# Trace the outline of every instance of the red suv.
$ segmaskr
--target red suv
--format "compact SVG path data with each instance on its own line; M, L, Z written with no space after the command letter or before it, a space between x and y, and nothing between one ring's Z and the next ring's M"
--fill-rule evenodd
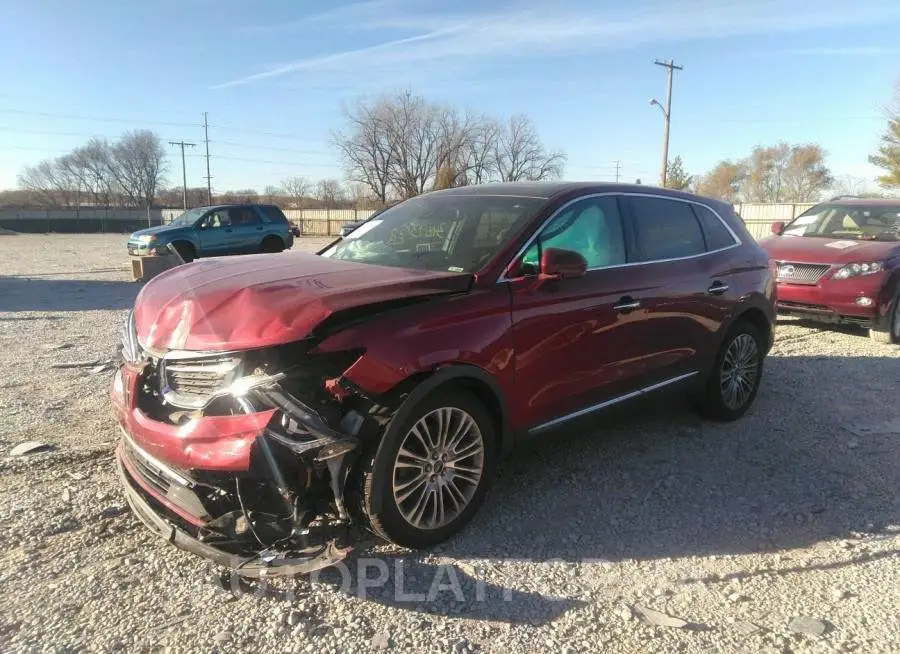
M663 389L681 389L706 416L726 421L742 416L755 399L772 336L775 285L768 259L727 204L679 192L625 185L544 183L487 185L435 192L403 202L377 215L318 254L292 253L200 260L163 273L144 287L123 331L123 361L111 391L123 433L117 458L129 504L146 524L173 543L251 576L309 571L338 561L366 529L405 547L424 547L446 540L471 518L484 498L500 456L528 437L549 438L554 428L568 428L606 408Z
M900 319L898 306L900 293L900 201L840 197L810 208L787 225L775 222L772 227L774 235L760 242L776 264L778 291L778 311L824 322L856 324L867 328L874 339L887 343L900 343Z

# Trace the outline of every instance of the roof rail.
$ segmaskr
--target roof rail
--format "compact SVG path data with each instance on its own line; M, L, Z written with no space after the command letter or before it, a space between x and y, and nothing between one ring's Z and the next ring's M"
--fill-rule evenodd
M861 199L861 196L855 195L846 194L844 195L838 195L831 198L827 201L833 201L845 199Z

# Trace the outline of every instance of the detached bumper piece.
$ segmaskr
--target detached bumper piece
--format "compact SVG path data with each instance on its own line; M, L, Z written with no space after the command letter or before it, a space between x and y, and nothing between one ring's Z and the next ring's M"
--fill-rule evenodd
M310 557L294 559L280 558L273 553L260 552L257 557L245 557L215 547L205 543L193 536L186 530L177 526L158 513L159 507L152 506L151 496L141 492L140 488L126 470L120 453L116 460L127 502L136 516L152 531L175 546L237 572L241 576L256 578L307 574L334 565L344 559L352 551L350 547L341 548L333 541L326 544L320 553Z

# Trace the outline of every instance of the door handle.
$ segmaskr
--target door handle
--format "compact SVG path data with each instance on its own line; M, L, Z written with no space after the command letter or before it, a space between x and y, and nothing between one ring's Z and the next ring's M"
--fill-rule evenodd
M723 294L729 290L729 286L719 281L716 281L707 289L707 293L711 295L717 296Z
M636 300L629 296L624 296L615 304L613 306L613 310L621 312L626 312L631 311L640 307L640 301Z

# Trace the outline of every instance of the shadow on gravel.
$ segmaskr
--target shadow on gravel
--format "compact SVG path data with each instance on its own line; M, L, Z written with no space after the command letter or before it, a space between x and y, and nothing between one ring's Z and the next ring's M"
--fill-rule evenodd
M751 412L735 423L704 422L694 416L678 396L659 397L606 419L606 424L553 435L508 461L483 510L466 530L442 548L452 557L580 561L584 559L648 559L742 553L794 548L900 522L900 468L896 464L900 450L897 434L878 433L879 424L896 431L896 389L900 384L900 359L888 357L799 356L767 358L763 387Z
M851 336L867 337L867 330L859 326L850 324L833 324L800 318L792 317L779 316L776 322L777 325L794 326L806 328L820 332L826 332L830 331Z
M900 468L896 464L900 450L897 434L878 432L896 428L895 390L900 384L900 358L807 356L768 358L764 383L754 408L740 421L726 424L700 421L678 395L661 396L603 418L602 428L596 422L553 434L507 461L481 512L464 531L445 544L428 552L404 554L362 553L342 568L323 571L317 580L358 598L360 585L368 584L363 596L369 601L427 614L526 624L543 624L581 604L577 586L580 578L614 589L630 582L617 567L573 567L572 592L567 598L541 594L542 587L565 593L567 582L557 565L693 557L787 550L847 536L850 531L878 531L883 525L900 523ZM428 593L443 583L439 593L428 602ZM493 573L484 577L478 570L483 564ZM457 579L461 593L453 591L451 576Z
M131 307L141 286L133 282L92 280L47 279L40 277L18 277L0 276L0 311L10 312L23 311L77 311L115 309L125 309Z

